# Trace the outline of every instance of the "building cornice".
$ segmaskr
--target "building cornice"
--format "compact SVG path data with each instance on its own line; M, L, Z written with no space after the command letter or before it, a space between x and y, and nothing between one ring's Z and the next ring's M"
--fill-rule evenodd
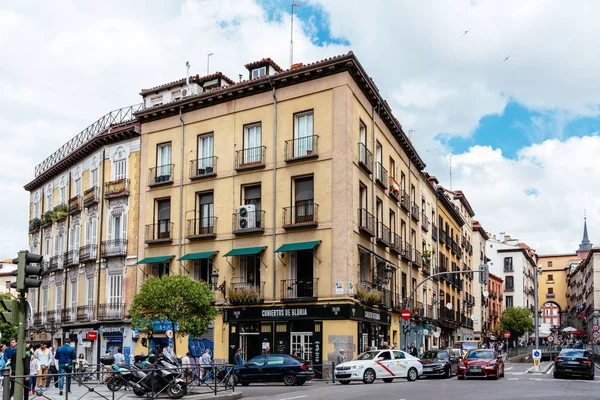
M528 253L526 249L518 247L519 248L505 249L497 249L497 253L501 253L522 252L526 258L527 258L531 265L536 266L536 262L534 260Z
M437 191L437 197L440 202L444 207L450 214L454 219L461 228L465 223L464 219L461 217L460 213L455 205L451 201L447 196L443 187L438 187L436 191Z

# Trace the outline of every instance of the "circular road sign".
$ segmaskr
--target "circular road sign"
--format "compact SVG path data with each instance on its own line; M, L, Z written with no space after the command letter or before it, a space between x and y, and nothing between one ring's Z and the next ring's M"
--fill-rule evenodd
M600 326L598 324L594 324L592 327L593 332L594 331L598 331L600 330Z
M554 341L554 337L551 335L550 334L547 338L547 341L551 343Z
M165 334L168 338L172 338L173 336L173 331L171 330L167 330L165 333Z
M535 356L536 358L541 356L541 354L539 350L534 350L533 354L534 358Z
M427 329L423 329L422 333L425 335L428 335L429 334L429 330Z
M401 318L406 321L410 319L412 315L410 311L405 309L401 313Z
M509 337L510 339L511 335L509 331L505 331L504 333L504 337L508 339Z
M440 332L437 331L433 333L433 335L435 338L439 338L440 336Z

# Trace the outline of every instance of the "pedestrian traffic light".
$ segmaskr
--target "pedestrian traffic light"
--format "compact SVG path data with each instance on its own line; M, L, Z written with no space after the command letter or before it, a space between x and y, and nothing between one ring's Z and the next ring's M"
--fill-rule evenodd
M487 286L489 279L489 268L487 264L481 264L480 266L480 270L479 281L481 285L485 285Z
M14 300L2 299L0 302L4 309L1 313L2 320L7 324L16 325L18 324L18 301Z
M26 291L30 288L38 288L41 284L41 280L39 277L42 271L42 266L38 265L30 265L30 263L37 264L41 263L43 256L31 253L27 251L20 251L18 257L12 260L13 264L18 264L17 270L12 273L17 276L17 282L10 283L10 287L18 290L19 291Z

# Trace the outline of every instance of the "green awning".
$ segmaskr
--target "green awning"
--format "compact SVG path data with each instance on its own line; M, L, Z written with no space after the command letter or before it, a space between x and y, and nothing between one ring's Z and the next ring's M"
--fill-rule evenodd
M223 255L226 257L233 256L254 255L255 255L266 249L266 246L259 246L261 247L240 248L230 250L227 254Z
M146 264L159 263L164 262L172 258L174 258L174 255L170 255L166 256L152 257L145 258L136 263L136 265L142 264Z
M209 252L189 253L178 259L178 261L191 260L206 259L211 257L215 254L219 252L217 251L207 251Z
M322 242L320 241L310 241L308 242L303 242L291 243L285 244L279 247L274 253L287 252L305 250L309 250L313 249Z

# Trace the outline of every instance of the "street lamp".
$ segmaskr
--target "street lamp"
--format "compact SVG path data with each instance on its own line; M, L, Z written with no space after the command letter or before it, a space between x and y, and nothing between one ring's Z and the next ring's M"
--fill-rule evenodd
M218 281L219 275L217 271L213 271L210 276L213 291L219 291L225 295L226 293L226 284L225 280L221 285L218 285Z
M389 283L393 277L394 270L388 263L384 269L384 278L382 278L378 276L376 278L376 284L377 286L381 286L389 284Z

